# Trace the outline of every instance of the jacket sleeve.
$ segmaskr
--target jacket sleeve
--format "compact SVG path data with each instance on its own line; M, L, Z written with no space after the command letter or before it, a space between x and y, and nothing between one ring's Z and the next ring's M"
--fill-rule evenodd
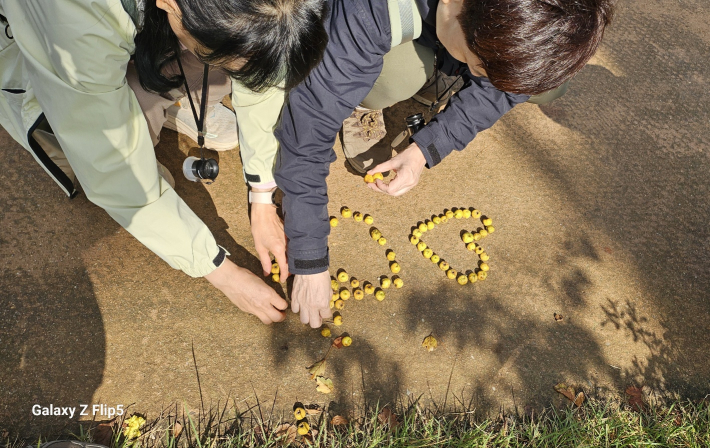
M475 137L479 132L489 128L508 111L518 104L526 101L530 96L505 93L495 88L487 78L470 77L466 82L463 89L453 95L444 111L434 116L426 126L414 135L412 139L420 148L430 168L436 165L454 150L463 150Z
M208 274L221 264L225 255L206 226L158 174L155 155L144 116L137 100L125 79L126 68L132 51L135 28L119 2L107 0L52 2L33 0L5 1L6 13L20 19L13 22L13 32L25 58L26 67L34 93L89 200L100 207L142 243L173 267L195 277Z
M331 14L326 27L329 33L329 41L322 61L303 83L289 93L289 99L284 108L276 135L281 145L276 165L275 181L284 193L285 231L289 239L288 248L289 270L296 274L313 274L328 270L328 241L329 227L327 205L328 201L326 180L330 165L335 159L333 147L336 135L344 121L369 92L381 71L383 55L390 49L390 35L387 3L371 1L366 6L358 0L336 0L331 3Z
M232 104L236 113L239 130L240 152L242 160L245 181L252 187L268 187L275 186L273 172L275 158L279 147L279 143L274 135L274 131L283 106L286 94L283 88L275 87L270 89L263 93L255 93L246 88L237 81L232 79Z

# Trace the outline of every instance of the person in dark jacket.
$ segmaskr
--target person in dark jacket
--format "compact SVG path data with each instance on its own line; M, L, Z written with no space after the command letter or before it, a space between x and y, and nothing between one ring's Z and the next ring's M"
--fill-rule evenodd
M488 128L513 107L535 95L557 88L579 71L593 55L612 16L613 0L423 0L415 0L415 20L422 20L421 30L407 63L387 64L387 58L401 49L392 33L401 31L394 23L386 0L329 0L330 15L326 24L330 39L322 62L301 85L291 91L275 133L281 145L276 161L275 181L284 193L285 232L288 239L288 270L295 275L292 297L292 310L300 315L301 321L317 328L330 314L329 301L331 296L327 237L329 233L326 178L334 158L333 143L344 121L360 113L359 135L376 140L384 134L377 131L378 118L369 116L367 100L387 97L388 90L397 89L422 70L421 83L410 92L391 96L400 101L413 95L427 79L428 60L439 49L438 68L448 75L461 76L464 85L449 101L445 109L412 138L412 143L392 159L367 167L371 173L393 170L397 175L389 184L379 181L371 186L375 190L396 196L403 194L416 185L424 167L433 168L453 150L462 150L480 131Z

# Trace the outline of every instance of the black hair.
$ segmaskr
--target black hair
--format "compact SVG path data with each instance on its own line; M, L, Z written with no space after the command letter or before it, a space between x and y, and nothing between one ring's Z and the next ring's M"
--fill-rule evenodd
M328 11L326 0L175 0L182 14L182 26L199 44L199 57L203 62L220 67L250 90L258 92L283 83L286 89L291 89L300 83L321 60L328 38L323 23ZM135 63L140 82L144 89L159 93L163 93L182 85L182 76L167 77L162 73L165 66L175 60L180 52L179 41L171 29L166 12L157 7L154 0L146 0L143 27L136 37ZM245 62L239 70L230 70L226 65L240 61Z
M491 82L499 89L507 92L534 95L556 88L569 79L581 69L593 55L601 41L606 26L610 23L613 13L614 0L465 0L458 19L470 50L478 56Z

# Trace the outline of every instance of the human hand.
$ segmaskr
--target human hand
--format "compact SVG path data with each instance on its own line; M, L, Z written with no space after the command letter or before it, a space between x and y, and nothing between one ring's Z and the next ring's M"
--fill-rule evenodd
M291 308L294 313L300 313L300 319L302 323L309 324L313 328L319 328L322 324L322 319L333 317L329 305L330 299L332 295L330 273L327 271L321 273L308 275L296 275L294 279L293 288L291 296Z
M409 147L388 161L378 165L368 171L368 175L391 170L396 171L396 177L388 184L379 179L374 183L369 183L368 187L374 190L394 196L401 196L413 188L418 182L424 167L427 161L416 143L412 143Z
M286 239L283 222L279 217L274 206L269 204L251 203L251 230L255 245L256 250L265 276L270 274L272 265L269 253L273 254L280 269L280 282L285 282L289 274L286 253Z
M251 272L234 264L231 260L225 258L222 265L204 277L214 286L225 294L238 308L247 313L255 315L265 324L284 321L288 303L263 281Z

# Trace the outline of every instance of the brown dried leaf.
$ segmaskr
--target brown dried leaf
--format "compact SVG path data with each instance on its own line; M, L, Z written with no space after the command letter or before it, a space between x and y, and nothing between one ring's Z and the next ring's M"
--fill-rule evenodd
M625 392L628 396L628 403L633 410L641 412L645 409L646 405L643 398L643 392L642 387L628 386Z
M574 401L574 404L578 407L580 407L583 403L585 399L585 397L584 393L580 391L577 395Z
M317 404L311 404L309 405L305 405L306 413L309 415L316 415L321 413L322 412L322 408Z
M575 391L573 387L572 386L568 386L566 383L562 382L563 383L558 383L554 388L557 392L563 395L570 400L570 401L575 402L576 398Z
M319 377L316 377L317 388L316 390L321 393L328 394L332 392L334 388L332 381L328 378L325 378L321 376L317 376Z
M113 437L114 437L114 432L116 420L115 419L105 422L99 423L95 429L94 428L93 439L95 443L107 446L111 446Z
M319 376L322 376L325 371L326 365L326 360L325 358L320 361L317 362L311 366L307 368L310 374L311 374L311 378L310 379L312 380Z
M343 347L342 341L343 337L344 336L341 336L333 340L332 345L338 349Z
M172 429L173 437L177 439L181 434L183 429L183 425L179 422L175 422Z
M430 352L434 350L437 346L438 342L435 337L431 334L429 336L425 337L422 343L423 347Z
M391 410L388 406L385 406L378 415L378 421L384 425L388 425L390 429L394 429L398 427L400 423L396 415Z
M295 441L297 434L297 427L292 424L283 424L276 427L274 431L274 436L278 439L284 438L279 442L283 445L287 445Z
M553 315L555 320L555 321L559 322L559 321L563 320L564 316L555 312Z
M337 415L332 418L331 423L332 426L343 426L348 425L349 422L348 419L342 416L338 415Z

